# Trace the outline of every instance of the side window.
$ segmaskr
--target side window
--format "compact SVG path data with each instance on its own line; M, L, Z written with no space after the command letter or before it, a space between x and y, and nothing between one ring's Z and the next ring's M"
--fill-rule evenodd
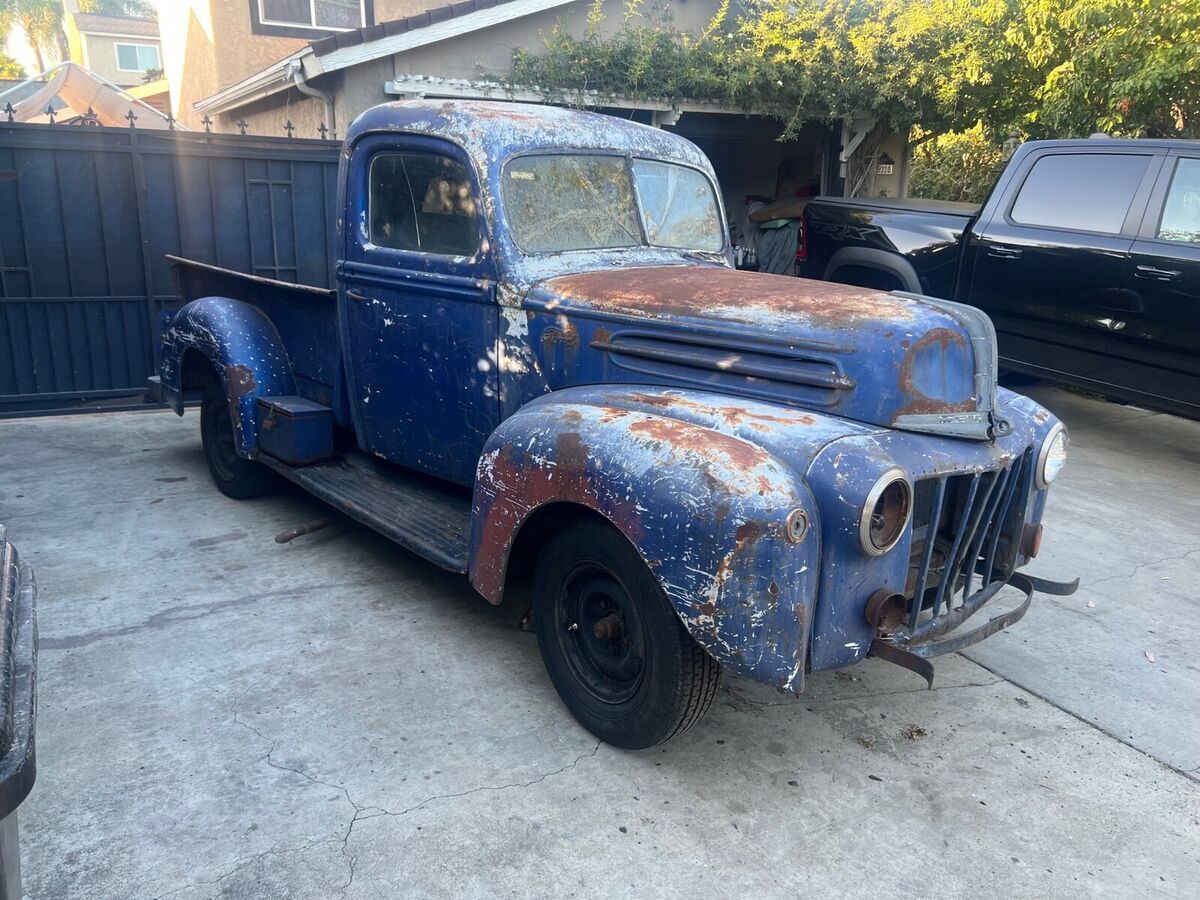
M473 256L478 246L477 210L468 173L460 164L448 158L430 154L408 153L380 153L373 158L370 165L368 206L369 238L372 244L395 250L455 256Z
M1159 239L1200 244L1200 159L1180 158L1177 163L1167 195L1157 234Z
M1021 224L1114 234L1119 233L1151 158L1145 155L1099 154L1077 154L1046 155L1037 160L1021 187L1010 214L1011 220Z

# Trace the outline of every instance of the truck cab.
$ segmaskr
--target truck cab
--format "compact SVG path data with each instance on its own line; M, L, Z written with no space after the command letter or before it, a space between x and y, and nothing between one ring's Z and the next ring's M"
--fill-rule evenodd
M164 324L156 391L182 415L185 392L202 390L201 441L217 486L231 497L256 497L282 476L442 567L465 574L484 599L498 604L520 584L532 590L532 619L549 675L568 709L599 737L621 747L647 747L680 733L704 715L725 667L788 692L800 692L807 674L881 656L932 679L929 658L982 639L1022 617L1036 590L1070 591L1017 571L1036 555L1047 492L1066 455L1066 430L1046 409L996 386L995 334L986 315L948 301L735 271L712 166L694 144L660 130L584 112L501 103L408 101L373 108L353 123L344 143L340 173L335 292L282 283L175 259L187 303ZM965 633L958 626L1008 586L1016 606Z

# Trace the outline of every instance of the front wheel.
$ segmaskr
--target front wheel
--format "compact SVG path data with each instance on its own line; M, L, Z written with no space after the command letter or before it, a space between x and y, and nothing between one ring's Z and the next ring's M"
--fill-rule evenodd
M539 556L535 572L533 617L540 650L552 682L567 708L587 729L606 742L627 749L645 749L682 733L702 718L714 699L721 667L688 633L646 564L621 534L606 524L586 522L571 527L552 537Z
M268 493L274 486L274 474L261 464L243 458L237 454L229 401L219 382L211 382L204 390L201 408L201 432L203 449L213 480L222 493L234 499L248 499Z

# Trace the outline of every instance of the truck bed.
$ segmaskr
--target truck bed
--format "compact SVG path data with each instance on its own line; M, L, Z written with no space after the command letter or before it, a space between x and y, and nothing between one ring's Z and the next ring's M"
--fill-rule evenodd
M819 197L813 199L812 204L828 205L858 209L873 209L883 211L937 213L969 219L977 215L981 207L977 204L917 198L849 198Z

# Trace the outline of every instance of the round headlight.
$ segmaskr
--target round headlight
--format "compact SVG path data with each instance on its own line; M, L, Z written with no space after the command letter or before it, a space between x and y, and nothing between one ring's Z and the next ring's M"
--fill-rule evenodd
M905 475L897 468L884 473L872 488L866 500L860 520L859 535L862 548L868 555L877 556L886 553L896 545L903 535L912 511L912 490Z
M1069 445L1069 438L1065 426L1061 423L1057 423L1051 430L1040 450L1036 470L1037 489L1044 490L1054 481L1065 464Z

